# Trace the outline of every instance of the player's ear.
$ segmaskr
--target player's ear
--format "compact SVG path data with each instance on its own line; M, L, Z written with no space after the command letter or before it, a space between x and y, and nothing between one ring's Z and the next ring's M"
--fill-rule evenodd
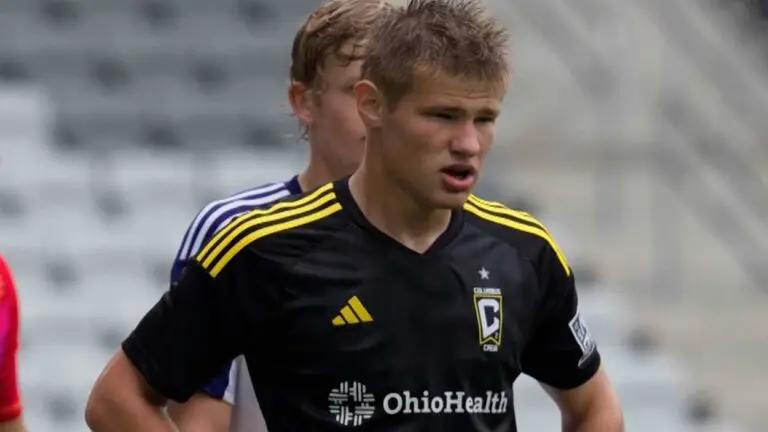
M382 121L382 117L384 106L383 96L375 84L368 80L360 80L355 84L354 89L359 114L364 123L369 127L374 128L380 127Z
M288 95L291 106L294 113L301 123L308 126L312 124L314 119L314 109L315 101L312 89L304 83L293 81L292 80L288 88Z

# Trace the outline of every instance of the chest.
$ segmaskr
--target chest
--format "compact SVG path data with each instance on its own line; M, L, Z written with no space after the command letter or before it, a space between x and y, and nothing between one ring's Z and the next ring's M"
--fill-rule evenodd
M511 375L519 374L519 358L527 338L538 303L537 282L529 265L502 251L487 250L431 257L369 254L320 255L306 259L294 266L280 287L283 315L277 328L280 352L286 368L308 375L338 375L348 380L351 373L369 382L374 379L391 382L417 376L427 380L444 381L447 376L462 377L497 369Z

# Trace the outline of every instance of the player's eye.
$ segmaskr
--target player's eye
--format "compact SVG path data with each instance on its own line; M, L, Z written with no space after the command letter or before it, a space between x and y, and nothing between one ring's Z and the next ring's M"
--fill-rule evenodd
M496 119L497 118L489 116L485 116L483 117L479 117L475 119L476 124L477 123L486 124L491 124L495 123Z
M445 121L451 121L455 119L455 116L449 113L435 112L437 113L430 113L430 116L438 120Z

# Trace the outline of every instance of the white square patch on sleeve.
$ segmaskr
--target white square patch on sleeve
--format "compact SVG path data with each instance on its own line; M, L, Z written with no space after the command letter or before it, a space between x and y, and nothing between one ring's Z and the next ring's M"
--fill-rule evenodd
M582 356L578 363L578 367L582 367L585 361L595 352L596 344L583 318L579 312L569 323L569 328L582 352Z

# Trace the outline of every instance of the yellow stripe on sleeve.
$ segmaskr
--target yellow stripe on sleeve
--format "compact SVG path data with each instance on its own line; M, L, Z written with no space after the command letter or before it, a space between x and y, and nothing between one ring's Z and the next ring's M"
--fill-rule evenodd
M475 202L469 201L465 204L464 209L474 214L483 219L514 229L532 234L538 236L546 241L552 248L555 252L565 271L566 275L570 276L571 270L569 265L564 255L555 241L542 224L534 219L537 226L534 226L511 219L498 214L494 214L488 211L481 209ZM494 211L499 212L499 208L493 206Z
M323 206L327 203L335 199L335 194L331 193L322 197L303 206L286 210L280 212L252 217L240 224L227 235L202 262L203 267L207 268L211 267L211 263L240 236L244 233L251 230L260 230L259 226L269 223L291 218L314 210ZM279 226L284 223L278 223L274 226Z
M219 273L234 256L244 248L253 242L268 235L294 228L322 219L342 209L341 204L335 203L323 209L294 219L290 219L284 222L255 229L233 245L231 243L244 231L249 227L244 227L241 231L235 232L222 245L221 250L224 252L220 259L213 259L217 254L215 252L204 266L207 270L211 266L210 273L215 278ZM319 206L319 204L313 203L297 210L307 210ZM260 224L257 218L252 225Z
M290 209L302 206L330 190L333 185L329 183L299 199L292 201L279 202L265 209L259 209L253 210L242 215L215 234L206 244L198 254L196 258L198 262L202 263L207 260L209 254L214 247L220 244L222 240L235 230L237 230L245 224L260 217L278 213L282 210Z
M475 195L470 195L469 201L477 207L490 212L502 213L509 216L523 220L536 225L552 237L551 234L542 223L528 213L523 211L511 209L507 207L503 204L498 202L485 200L480 198Z

